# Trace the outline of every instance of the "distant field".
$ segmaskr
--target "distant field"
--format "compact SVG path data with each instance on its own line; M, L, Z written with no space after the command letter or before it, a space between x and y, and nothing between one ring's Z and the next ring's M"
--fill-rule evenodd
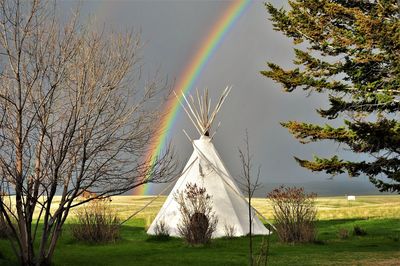
M318 210L318 220L324 220L347 219L389 218L400 218L400 195L380 195L378 196L357 196L355 201L349 201L344 197L321 197L317 198L316 203ZM136 211L142 208L154 198L153 196L117 196L112 198L112 207L116 209L122 218L127 217ZM161 196L142 211L136 215L136 218L144 218L147 226L152 221L167 197ZM272 207L269 200L260 198L253 198L253 206L268 219L273 219Z
M318 197L316 203L318 210L318 220L325 220L350 219L389 218L400 218L400 195L380 195L376 196L357 196L355 201L349 201L344 197ZM118 214L120 218L125 219L140 209L145 208L138 213L134 218L139 218L145 221L147 227L155 217L166 199L166 196L161 196L157 198L154 196L112 196L111 206ZM273 220L273 213L271 203L269 200L261 198L254 198L252 201L253 206L268 219ZM53 206L57 207L58 203L58 199L56 196ZM72 211L70 217L74 217L74 211ZM153 200L151 204L146 207L145 206Z

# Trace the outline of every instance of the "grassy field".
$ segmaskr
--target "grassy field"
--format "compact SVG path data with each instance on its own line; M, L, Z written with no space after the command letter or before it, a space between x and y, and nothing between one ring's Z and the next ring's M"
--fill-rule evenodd
M326 197L318 198L317 203L319 213L318 230L318 240L315 244L292 245L280 244L277 240L275 235L271 236L270 265L400 265L400 196L366 196L358 198L353 202L349 202L343 197ZM173 239L166 241L158 241L146 235L145 230L166 198L159 198L151 205L123 226L120 240L112 244L93 245L75 241L71 236L68 223L65 227L54 257L54 265L208 265L247 265L247 237L231 239L215 239L210 245L203 247L189 247L180 239ZM111 204L122 218L126 217L150 201L152 197L115 196ZM3 257L0 261L0 265L16 265L7 240L0 240L0 251ZM368 232L366 236L351 236L346 239L341 239L338 235L339 229L347 229L350 233L355 225L360 226ZM271 217L271 207L268 201L264 199L254 199L255 207L267 217ZM261 243L262 237L256 237L256 248ZM72 218L68 221L73 222Z

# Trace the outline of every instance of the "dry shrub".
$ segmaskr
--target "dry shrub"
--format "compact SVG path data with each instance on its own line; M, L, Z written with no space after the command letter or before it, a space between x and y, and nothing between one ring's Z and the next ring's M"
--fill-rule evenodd
M76 224L72 225L72 234L75 239L81 241L92 242L99 243L110 242L114 241L119 238L120 224L119 226L120 220L115 212L111 208L108 200L100 199L96 199L91 201L76 211Z
M212 209L212 201L210 196L206 193L206 189L201 187L197 187L197 185L188 183L185 190L175 194L175 199L179 205L179 207L182 217L178 229L179 233L190 245L199 244L205 244L209 242L216 227L218 221Z
M289 243L293 242L295 243L314 242L316 235L316 228L315 224L317 211L315 204L316 193L311 193L309 194L305 193L303 188L289 187L281 186L266 195L271 201L273 206L274 216L276 224L277 234L281 242Z
M236 233L236 229L235 225L231 225L225 224L224 227L225 237L230 238L234 238Z
M158 238L164 239L168 239L170 235L169 227L168 226L165 222L166 221L162 220L156 223L154 231L155 231L155 236Z
M340 229L339 229L338 233L338 237L341 239L347 239L349 236L349 231L346 229L342 228Z

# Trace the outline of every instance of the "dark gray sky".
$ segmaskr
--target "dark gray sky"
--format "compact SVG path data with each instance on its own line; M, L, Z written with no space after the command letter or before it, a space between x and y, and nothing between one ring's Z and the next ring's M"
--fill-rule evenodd
M326 123L316 115L315 109L326 106L327 101L325 96L316 94L308 97L305 92L284 93L278 84L262 76L258 71L265 70L267 60L289 68L293 57L293 44L280 33L273 30L263 3L255 1L245 12L227 35L202 73L196 86L201 89L207 86L215 97L228 85L234 87L216 119L222 123L214 139L214 143L232 176L240 173L238 153L238 147L242 145L246 127L249 133L250 144L254 158L254 163L262 165L261 173L263 188L257 193L260 197L279 184L300 185L321 195L368 194L380 193L368 181L367 177L350 178L345 175L337 176L332 179L328 175L310 172L298 166L292 156L311 159L313 155L330 156L339 153L343 158L354 159L358 157L345 151L335 143L320 143L303 145L297 142L278 122L290 120ZM81 11L83 16L90 14L95 17L99 25L106 24L117 30L134 29L141 32L144 45L142 52L144 72L150 75L157 71L171 82L178 79L204 39L229 5L230 1L168 1L144 1L92 0L81 3ZM199 137L182 110L172 132L172 142L183 164L194 150L182 131L183 128L194 138ZM76 1L59 1L60 9L67 11L74 7ZM282 6L284 1L271 1L277 6Z

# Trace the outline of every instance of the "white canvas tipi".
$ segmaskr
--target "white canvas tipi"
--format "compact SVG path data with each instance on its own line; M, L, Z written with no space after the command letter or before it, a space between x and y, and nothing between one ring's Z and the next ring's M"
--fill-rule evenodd
M185 110L201 135L200 139L192 141L194 150L181 175L173 188L166 201L149 228L147 233L153 235L157 224L162 221L168 228L171 236L179 236L178 225L181 220L181 215L178 204L175 199L175 194L184 191L188 183L195 184L206 189L206 193L210 195L212 200L212 207L218 220L216 230L212 236L213 238L226 236L226 227L234 228L234 236L241 236L249 234L248 207L248 203L238 188L236 184L224 165L209 136L209 130L216 115L229 92L231 88L227 87L224 91L214 111L210 114L209 100L207 89L203 97L198 97L197 107L192 97L190 102L184 97L187 107L183 106ZM268 230L253 212L252 228L253 234L269 234Z

